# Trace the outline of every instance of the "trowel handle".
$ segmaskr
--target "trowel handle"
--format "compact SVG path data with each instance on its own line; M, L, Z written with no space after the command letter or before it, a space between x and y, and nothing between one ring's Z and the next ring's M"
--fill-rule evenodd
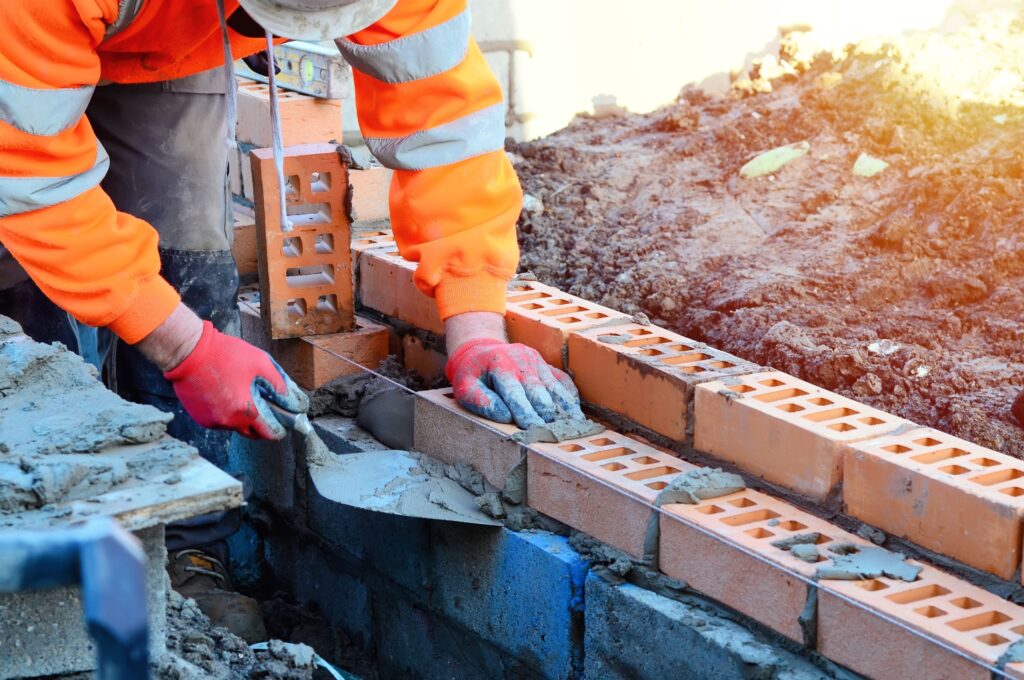
M279 406L271 401L267 400L268 404L281 424L290 429L305 435L309 434L313 431L310 421L305 413L296 413Z

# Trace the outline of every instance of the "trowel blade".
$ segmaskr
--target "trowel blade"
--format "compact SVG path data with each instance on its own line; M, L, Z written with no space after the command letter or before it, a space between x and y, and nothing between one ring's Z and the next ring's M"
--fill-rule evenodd
M316 489L321 496L338 503L367 510L403 516L469 524L500 526L499 522L481 513L472 495L451 479L428 476L419 465L419 461L406 451L370 451L358 453L335 455L323 463L310 466L310 473Z

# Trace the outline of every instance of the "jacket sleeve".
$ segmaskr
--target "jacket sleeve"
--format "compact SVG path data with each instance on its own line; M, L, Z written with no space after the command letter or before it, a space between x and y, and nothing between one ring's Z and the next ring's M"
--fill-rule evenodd
M161 275L156 232L149 224L118 211L99 185L110 163L84 114L101 71L96 49L107 25L117 16L117 0L13 0L0 13L0 93L0 240L50 299L84 323L107 327L129 343L137 343L164 321L181 299Z
M515 227L522 203L521 188L504 150L505 110L501 89L469 31L469 14L465 0L402 0L376 24L336 43L353 67L359 123L369 149L385 166L395 169L390 190L391 223L402 256L420 262L414 279L421 291L434 296L442 319L471 310L504 313L506 287L519 262Z

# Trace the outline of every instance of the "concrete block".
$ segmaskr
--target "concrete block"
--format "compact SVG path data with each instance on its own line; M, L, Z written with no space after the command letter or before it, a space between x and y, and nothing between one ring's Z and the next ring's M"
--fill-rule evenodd
M583 587L589 564L569 545L567 539L546 532L518 533L503 529L485 529L438 523L433 526L435 589L430 604L446 617L470 630L547 678L564 678L577 676L582 653L579 636L583 613Z
M909 425L908 421L851 400L780 372L770 371L701 384L696 387L695 406L694 446L699 450L728 461L751 473L819 502L824 501L836 488L842 477L844 446L882 436Z
M481 473L488 482L499 489L506 488L509 475L524 459L524 453L519 443L510 439L511 435L519 431L515 426L496 423L474 416L456 403L450 388L417 392L415 406L414 446L417 450L450 464L466 463Z
M810 679L831 677L806 661L772 644L760 640L755 634L712 606L695 598L676 601L630 584L613 585L591 572L586 581L586 610L584 642L584 677L605 680L663 680L667 678L699 678L703 680L746 678Z
M568 364L583 399L617 413L672 440L689 443L688 433L691 429L693 390L697 384L724 377L758 371L756 365L685 337L654 326L626 323L618 326L606 325L598 329L572 332L568 345Z
M228 463L226 471L242 481L248 494L282 512L291 512L296 506L295 478L297 462L294 447L294 436L290 435L283 440L277 441L254 440L236 436L232 437L228 452Z
M843 497L847 513L888 532L1006 579L1012 579L1021 565L1022 516L1024 512L1024 464L1019 460L932 429L916 428L898 435L854 444L844 453L844 474Z
M96 652L85 626L80 587L67 587L48 590L0 595L0 679L41 676L90 671L96 668ZM165 567L167 557L164 545L164 526L158 525L134 533L143 545L147 557L146 579L151 658L156 658L165 653L166 597L168 582Z
M548 364L564 369L563 354L569 334L617 320L628 321L626 315L534 281L516 280L511 284L507 295L506 324L510 341L525 344L537 350Z

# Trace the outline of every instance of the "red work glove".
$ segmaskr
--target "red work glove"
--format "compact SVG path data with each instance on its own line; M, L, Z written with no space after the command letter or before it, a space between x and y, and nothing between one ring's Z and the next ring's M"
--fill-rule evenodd
M286 429L278 420L269 406L268 401L295 413L305 412L308 408L308 397L285 374L269 355L240 339L222 334L208 321L204 321L202 335L197 345L181 364L163 374L173 385L176 394L185 409L197 423L207 428L232 430L249 438L280 439L286 435Z
M525 345L507 343L497 339L486 338L468 341L459 347L449 358L446 368L446 376L452 384L456 400L473 413L501 423L515 422L522 429L552 421L562 417L583 418L577 389L567 374L548 365L537 351Z

